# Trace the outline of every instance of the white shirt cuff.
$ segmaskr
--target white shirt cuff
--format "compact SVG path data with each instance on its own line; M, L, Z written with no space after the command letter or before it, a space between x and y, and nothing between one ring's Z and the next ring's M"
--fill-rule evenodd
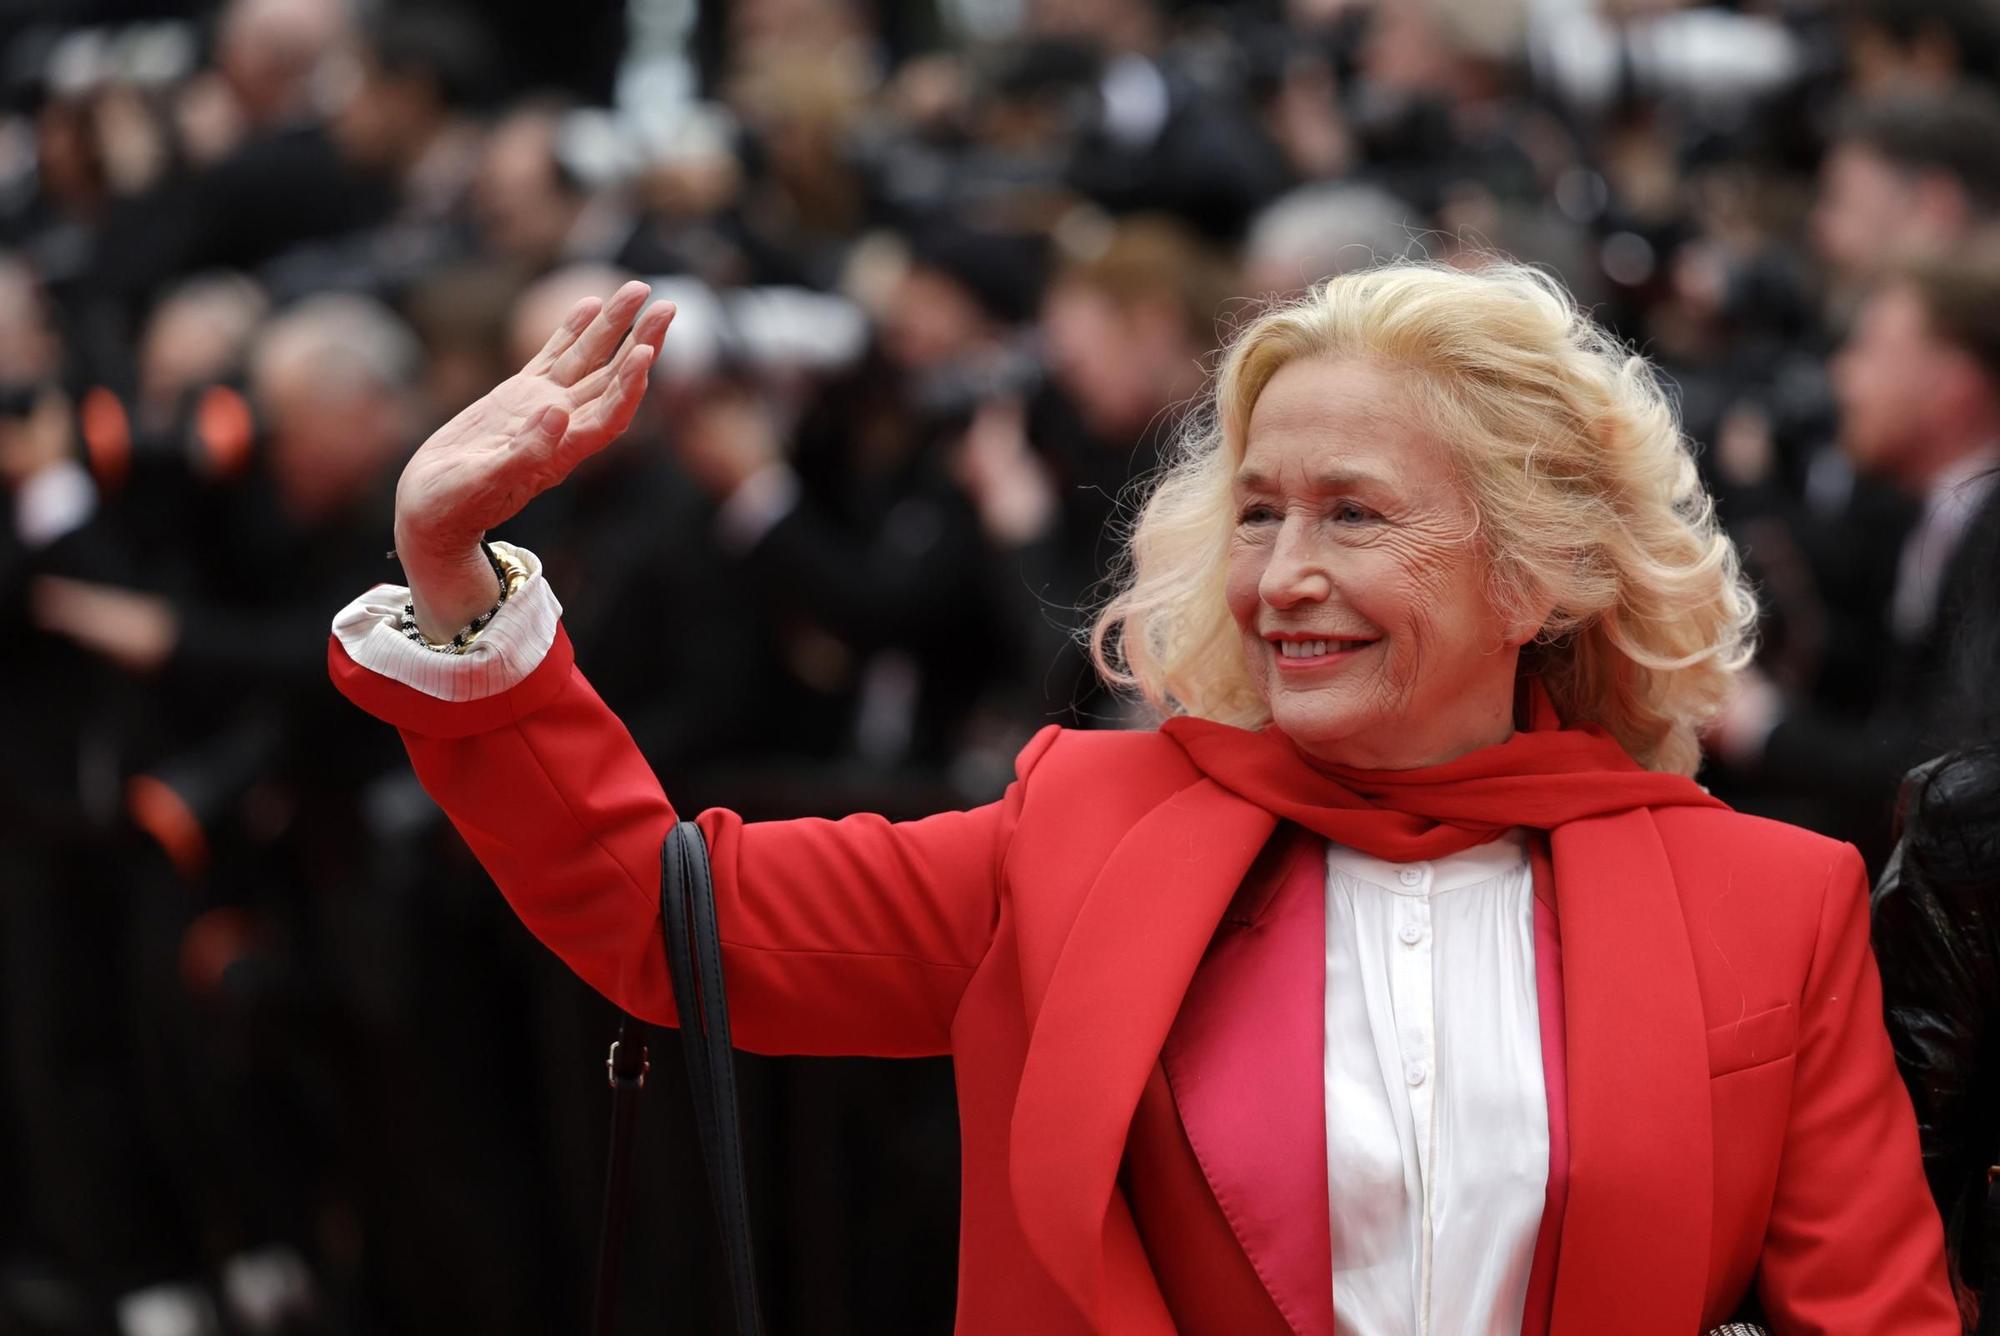
M552 645L562 608L544 576L539 560L528 550L496 540L491 546L527 570L527 576L462 654L442 654L407 639L401 629L401 614L410 597L407 586L378 584L341 610L332 621L332 633L357 665L438 699L456 704L500 694L521 682L539 666Z

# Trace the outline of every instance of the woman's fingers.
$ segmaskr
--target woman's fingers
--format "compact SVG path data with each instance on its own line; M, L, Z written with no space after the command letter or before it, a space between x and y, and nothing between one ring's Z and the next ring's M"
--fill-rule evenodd
M677 307L670 301L663 300L652 304L643 311L634 327L632 341L636 344L645 344L657 349L663 346L663 339L677 311Z
M640 342L631 348L620 368L616 384L606 395L605 426L609 436L615 437L628 427L645 395L651 368L657 356L655 344Z
M532 373L549 370L561 355L568 350L603 307L602 299L593 296L582 299L573 307L542 347L524 368Z
M559 385L572 386L609 361L643 306L651 290L643 283L635 281L622 286L589 323L578 338L555 360L550 375Z
M587 453L599 448L625 430L643 399L656 349L650 344L638 343L625 352L597 393L579 408L570 421L570 447Z
M658 349L677 310L671 302L659 302L648 308L636 321L624 348L603 366L586 376L571 387L571 403L577 405L586 404L611 387L615 377L623 375L626 369L625 359L631 355L631 349L641 344Z

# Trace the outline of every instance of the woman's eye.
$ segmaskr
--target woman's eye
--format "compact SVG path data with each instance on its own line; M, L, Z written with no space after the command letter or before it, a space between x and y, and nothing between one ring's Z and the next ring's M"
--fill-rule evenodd
M1262 503L1248 503L1239 511L1239 523L1254 524L1270 522L1276 518L1278 512L1272 507Z

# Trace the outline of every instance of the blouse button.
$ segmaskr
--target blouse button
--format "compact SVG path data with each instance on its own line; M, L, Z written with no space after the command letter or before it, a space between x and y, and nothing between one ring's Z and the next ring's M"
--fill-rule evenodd
M1423 929L1416 923L1406 923L1401 926L1398 934L1402 942L1408 945L1414 945L1420 942L1424 936Z
M1398 874L1400 882L1407 886L1416 886L1423 880L1424 873L1421 868L1413 866L1401 869Z
M1427 1078L1427 1068L1423 1062L1410 1062L1406 1068L1406 1080L1409 1086L1414 1087L1421 1086Z

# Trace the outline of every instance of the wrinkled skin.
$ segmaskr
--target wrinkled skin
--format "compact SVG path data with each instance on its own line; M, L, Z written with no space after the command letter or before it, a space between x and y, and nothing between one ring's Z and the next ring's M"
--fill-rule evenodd
M1521 645L1531 638L1541 619L1510 619L1492 603L1473 507L1454 476L1448 447L1419 427L1406 372L1369 361L1308 359L1288 363L1275 374L1255 404L1235 485L1236 522L1228 557L1228 600L1250 673L1269 703L1274 722L1302 751L1321 761L1364 768L1397 769L1433 764L1506 739L1512 733L1515 674ZM1321 663L1281 666L1277 638L1368 641Z
M643 397L652 363L675 310L669 302L647 306L648 286L633 281L604 302L590 297L578 303L538 353L519 371L433 433L406 465L396 493L396 543L412 590L419 627L432 639L443 639L493 603L498 584L477 545L485 531L505 521L625 430Z

